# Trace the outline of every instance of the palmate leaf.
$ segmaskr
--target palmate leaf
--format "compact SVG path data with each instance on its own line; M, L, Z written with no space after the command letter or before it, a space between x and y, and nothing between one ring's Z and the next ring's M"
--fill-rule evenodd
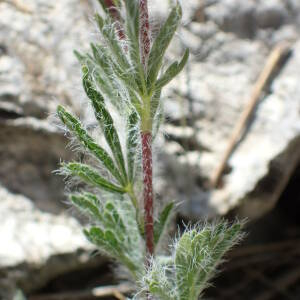
M97 246L105 252L114 257L118 255L120 251L116 247L117 241L116 243L116 238L111 238L111 234L107 240L107 235L104 230L98 227L92 227L88 230L84 228L84 233L86 237L87 237L89 241Z
M98 223L104 228L109 229L117 233L118 237L122 240L126 238L126 227L117 209L112 201L107 201L104 206L97 198L96 196L90 193L84 193L82 194L76 194L70 195L70 199L73 204L82 211L92 217L92 219Z
M143 262L138 260L136 257L132 257L129 252L127 253L123 243L118 237L113 230L109 229L103 230L98 227L91 227L89 230L85 229L84 232L85 235L91 243L95 244L101 250L110 256L114 257L117 260L123 264L131 271L132 275L136 278L141 271L141 267L143 267Z
M172 202L166 205L160 214L158 219L154 224L154 241L157 245L163 233L170 218L170 215L174 206L174 203Z
M187 48L180 62L175 62L170 65L165 72L157 81L155 85L155 87L158 91L159 90L164 86L166 85L175 77L181 72L187 62L189 55L189 51Z
M169 45L178 26L181 19L182 13L181 7L178 2L174 8L173 8L164 24L161 28L158 35L155 40L151 48L148 63L148 71L147 82L148 88L152 89L155 82L160 69L162 65L162 61L166 50Z
M85 164L84 164L73 162L69 163L63 163L61 169L62 173L63 173L69 176L74 176L79 178L88 184L114 193L118 193L122 194L126 192L126 190L122 187L116 185L112 183L100 176L96 170Z
M122 242L126 237L127 233L126 231L126 227L121 216L118 211L113 202L109 201L108 201L105 205L103 213L104 220L104 224L105 228L108 228L112 230L117 233L117 235Z
M105 106L104 99L100 93L100 92L95 89L91 80L89 77L89 73L87 68L83 66L83 84L85 91L87 95L90 99L92 103L94 110L95 116L98 121L103 132L108 145L111 149L112 153L121 172L122 177L127 183L127 174L125 166L124 159L120 142L119 137L112 118L109 112Z
M70 201L79 209L93 218L93 220L99 222L103 223L103 218L100 212L100 203L95 195L88 193L85 193L81 194L74 194L69 196Z
M75 206L85 214L89 215L97 226L93 226L89 229L84 231L85 234L90 241L97 246L100 250L108 255L113 257L126 266L135 278L143 271L143 249L141 246L141 238L139 235L137 225L134 219L134 209L126 199L126 198L121 201L116 201L116 199L107 200L104 205L94 194L88 193L70 195L70 199Z
M94 155L119 182L119 183L123 184L124 182L118 170L109 154L101 147L97 144L94 140L86 131L82 126L79 120L77 119L68 112L62 106L58 106L57 113L60 119L67 127L90 152Z

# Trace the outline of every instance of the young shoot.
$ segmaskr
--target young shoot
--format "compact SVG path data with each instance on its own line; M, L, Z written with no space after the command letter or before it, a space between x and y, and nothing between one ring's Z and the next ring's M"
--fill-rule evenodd
M152 38L149 20L147 0L99 0L104 13L95 15L100 37L99 42L92 43L89 53L74 52L81 65L83 87L103 136L103 143L98 143L78 118L61 106L57 107L57 115L70 133L94 159L83 162L67 162L61 164L61 173L80 182L80 186L75 193L69 195L70 202L90 218L92 224L83 231L88 240L97 246L100 251L113 258L126 267L132 280L136 281L137 299L164 299L195 300L199 298L223 256L240 238L241 225L237 223L231 224L224 222L202 228L198 226L188 229L179 237L170 251L169 257L161 257L157 252L157 246L164 233L173 209L173 203L166 204L155 221L153 216L156 207L154 202L152 148L154 136L161 122L162 109L161 90L184 68L189 56L188 48L183 54L180 60L172 63L166 68L162 68L166 51L180 23L182 12L180 4L176 3L161 27L155 39ZM117 111L119 119L125 121L123 128L126 128L126 140L123 144L112 110Z

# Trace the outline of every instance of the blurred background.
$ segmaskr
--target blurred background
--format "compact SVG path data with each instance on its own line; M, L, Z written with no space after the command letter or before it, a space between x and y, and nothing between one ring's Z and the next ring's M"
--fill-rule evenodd
M174 227L187 223L222 217L248 219L247 239L229 254L220 274L206 294L205 299L260 300L300 299L300 0L183 0L183 21L176 38L168 50L168 59L178 58L187 46L192 53L186 69L166 89L163 95L165 106L166 121L156 142L157 160L155 183L158 202L173 200L178 203ZM0 300L22 299L21 294L32 300L67 299L94 299L79 293L94 287L115 283L114 268L107 258L94 254L93 249L82 235L80 221L66 202L63 179L53 173L60 160L68 160L79 156L66 147L68 140L51 120L58 103L68 106L87 123L91 122L81 86L80 68L73 54L73 49L84 51L97 36L92 14L98 9L97 0L0 0ZM149 0L154 33L166 17L171 0ZM222 165L221 177L217 185L210 183ZM238 140L232 137L239 125ZM227 160L223 157L231 143ZM242 123L241 116L248 116Z

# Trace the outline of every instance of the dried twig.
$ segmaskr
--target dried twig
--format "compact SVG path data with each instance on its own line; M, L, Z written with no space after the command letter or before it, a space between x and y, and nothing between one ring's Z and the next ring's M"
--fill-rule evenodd
M49 294L37 295L29 297L29 300L71 300L69 299L76 300L85 299L89 297L100 298L111 296L113 296L117 299L121 300L125 300L127 298L123 294L129 293L134 291L133 286L125 283L113 286L108 286L98 287L91 290L85 291L76 291L60 293L53 294Z
M19 0L0 0L0 3L3 2L7 3L13 6L18 10L23 13L30 14L32 14L32 10L31 9L27 7L27 5L23 3Z
M262 92L266 86L269 80L282 59L288 52L290 48L289 43L279 43L272 51L268 58L263 70L260 75L254 86L252 94L250 100L247 104L231 135L227 148L222 158L221 162L214 173L211 179L211 186L215 188L219 186L220 179L224 170L228 160L232 153L242 133L260 98Z

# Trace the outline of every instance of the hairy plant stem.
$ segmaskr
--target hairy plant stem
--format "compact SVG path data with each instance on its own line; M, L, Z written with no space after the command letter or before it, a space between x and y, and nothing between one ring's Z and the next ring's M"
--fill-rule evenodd
M149 55L150 49L150 28L149 21L148 8L148 4L147 0L140 0L140 41L141 59L145 69L146 69L147 61Z
M144 188L144 220L145 232L146 252L147 256L146 260L146 264L149 265L149 257L154 254L154 244L153 211L153 193L152 170L152 136L150 112L150 101L149 97L144 97L144 108L145 112L144 116L144 120L142 120L141 136L142 150L143 178ZM150 49L150 30L147 0L140 0L140 43L141 61L144 67L145 72L147 72L146 67Z
M152 171L152 135L150 131L143 132L145 131L141 132L142 150L143 175L144 191L144 211L145 233L145 237L147 257L147 265L150 263L148 258L154 254L154 243L153 220L153 194Z
M152 177L153 173L152 168L152 123L150 115L150 103L151 97L144 97L144 111L141 129L142 158L143 172L143 179L144 189L143 193L144 201L144 227L145 233L146 255L146 266L148 267L150 263L150 258L154 253L154 231L153 208L153 182ZM147 0L140 0L140 45L141 61L145 72L147 72L147 62L150 50L150 45L151 39L148 10L148 4ZM121 40L125 38L123 29L118 25L119 17L119 13L112 0L105 0L105 4L110 10L111 17L117 21L117 27L119 38ZM132 189L129 194L129 195L134 206L137 210L137 200ZM152 298L147 292L146 296L148 300ZM136 217L138 221L138 210ZM144 92L146 92L146 87L144 87Z
M150 267L150 259L152 255L153 257L154 251L154 231L153 208L153 184L152 177L153 173L152 168L152 133L149 131L141 131L142 153L143 174L144 192L144 225L145 231L146 253L146 259L145 261L146 267ZM146 296L147 300L151 300L152 298L149 292L146 292Z

